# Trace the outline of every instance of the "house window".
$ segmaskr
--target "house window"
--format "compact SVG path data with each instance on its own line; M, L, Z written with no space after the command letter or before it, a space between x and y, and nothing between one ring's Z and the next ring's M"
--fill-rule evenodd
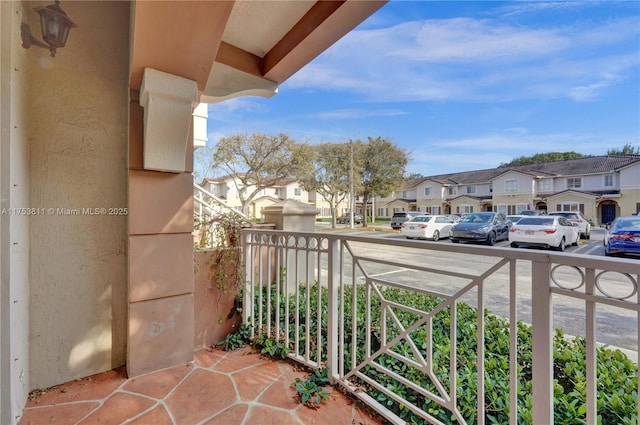
M492 193L493 192L492 183L490 183L489 186L489 193Z
M425 187L424 190L424 195L427 196L431 196L432 194L432 188L430 187Z
M497 212L506 215L508 215L508 205L504 204L501 204L497 206Z
M418 209L418 211L424 214L429 214L429 207L424 206L420 206Z
M560 210L563 211L580 211L579 204L577 203L566 203L559 206L561 207Z
M471 185L466 187L466 193L469 194L475 194L476 192L476 187L475 185Z
M567 188L581 188L581 178L567 178Z
M612 187L613 185L613 175L605 175L604 178L604 186L607 187Z
M457 191L457 188L452 186L451 185L448 189L448 194L451 195L456 195Z
M299 197L301 196L301 189L299 188L295 188L294 191L294 196Z
M432 206L431 209L431 214L436 215L440 214L440 207L438 206Z
M408 193L407 191L403 191L402 194L402 198L407 199L408 197Z
M378 208L378 212L377 213L379 217L387 217L387 208Z
M515 212L516 214L520 214L523 211L527 210L527 204L516 204Z
M457 208L457 212L459 213L468 214L473 212L473 207L469 205L461 205Z
M539 180L537 185L539 191L548 191L552 190L552 185L551 187L552 180L550 179L542 179L544 180Z
M517 192L518 190L518 181L516 180L506 180L505 183L505 191L508 192Z
M400 207L394 207L393 211L395 212L393 213L398 212L403 212L404 210L404 208Z

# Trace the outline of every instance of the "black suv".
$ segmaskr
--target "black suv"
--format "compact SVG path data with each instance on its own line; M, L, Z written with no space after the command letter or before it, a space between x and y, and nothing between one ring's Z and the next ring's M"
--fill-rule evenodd
M398 212L394 213L390 221L391 229L400 229L402 224L407 221L414 217L425 214L418 211L406 211L402 212Z

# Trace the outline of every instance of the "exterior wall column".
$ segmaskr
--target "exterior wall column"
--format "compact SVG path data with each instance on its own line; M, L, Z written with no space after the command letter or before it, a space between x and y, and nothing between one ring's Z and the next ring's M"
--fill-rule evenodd
M129 206L129 311L127 369L130 377L193 360L194 306L193 239L193 145L192 113L198 96L196 82L146 68L138 102L134 91L131 95L130 117Z

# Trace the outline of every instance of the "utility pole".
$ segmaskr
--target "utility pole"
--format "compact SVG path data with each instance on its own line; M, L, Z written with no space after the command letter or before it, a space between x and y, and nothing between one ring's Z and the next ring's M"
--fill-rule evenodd
M354 211L355 207L354 194L354 181L353 149L353 145L350 141L349 146L350 144L350 207L349 205L350 211L350 228L354 230Z

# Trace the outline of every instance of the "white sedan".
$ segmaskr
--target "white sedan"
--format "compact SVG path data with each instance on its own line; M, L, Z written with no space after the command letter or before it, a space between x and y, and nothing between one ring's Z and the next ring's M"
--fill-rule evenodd
M449 237L449 232L451 228L455 223L450 217L443 215L421 215L403 223L399 232L408 239L418 238L425 239L431 239L437 242L440 238Z
M523 245L530 246L537 246L547 248L554 248L562 252L567 245L578 245L580 234L580 230L578 226L561 216L531 216L524 217L511 227L509 233L509 240L512 247L516 248Z

